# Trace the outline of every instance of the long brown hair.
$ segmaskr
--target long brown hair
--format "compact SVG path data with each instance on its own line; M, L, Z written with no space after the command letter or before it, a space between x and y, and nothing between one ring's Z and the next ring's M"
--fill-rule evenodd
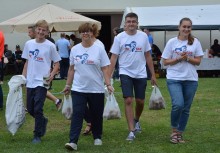
M194 41L194 38L191 33L190 33L188 37L188 45L192 45ZM179 27L181 25L183 21L189 21L191 24L192 26L192 22L190 18L184 17L186 18L182 18L179 23Z

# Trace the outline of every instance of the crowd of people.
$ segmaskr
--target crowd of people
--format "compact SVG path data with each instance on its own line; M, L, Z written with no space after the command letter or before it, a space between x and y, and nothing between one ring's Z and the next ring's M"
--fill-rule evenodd
M83 120L85 119L87 126L83 133L86 135L92 131L94 141L94 145L102 145L103 121L104 100L105 86L110 94L115 92L110 80L115 75L120 78L123 100L124 98L125 115L127 122L128 130L127 141L133 141L142 130L140 120L145 104L145 93L147 85L147 79L149 77L151 85L157 86L152 57L152 52L154 49L152 36L151 39L149 32L146 28L144 32L138 29L138 16L134 13L128 13L125 17L125 27L124 31L116 32L112 46L110 51L111 55L110 60L102 42L98 40L99 30L97 24L85 23L79 26L79 31L81 40L71 48L70 44L65 38L65 33L61 33L61 37L55 44L47 39L49 30L48 23L44 20L38 21L35 26L29 27L29 35L32 39L27 41L22 52L19 46L16 46L17 52L17 58L23 62L23 69L22 73L27 79L26 87L27 93L27 108L28 112L35 120L33 143L41 143L41 137L45 136L48 121L43 112L43 108L45 100L48 94L48 90L44 85L44 77L49 84L60 69L61 78L66 80L66 84L63 90L63 94L71 94L72 98L73 112L70 127L69 142L64 145L69 150L77 150L81 130L83 126ZM200 64L203 53L201 45L198 39L192 36L191 32L192 28L192 21L188 18L182 18L179 24L179 34L168 41L161 56L165 65L167 65L167 87L170 94L172 107L171 110L171 131L170 142L174 144L181 143L185 143L183 136L189 117L191 105L198 86L198 75L196 71L196 65ZM2 44L4 44L2 33L0 33L0 48L2 53ZM60 101L54 100L56 106ZM148 67L150 74L147 73L146 65ZM70 35L70 39L76 38ZM135 108L132 107L135 101ZM21 73L21 68L17 70ZM1 84L0 86L0 95L1 93ZM112 31L117 31L117 28ZM0 102L0 109L2 105Z

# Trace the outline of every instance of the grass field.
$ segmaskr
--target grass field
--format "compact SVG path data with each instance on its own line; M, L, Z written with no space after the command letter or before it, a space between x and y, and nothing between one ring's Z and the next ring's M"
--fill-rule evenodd
M146 104L142 116L140 120L142 128L142 133L137 135L135 140L132 143L125 140L128 133L124 112L124 108L121 90L119 86L119 82L115 82L114 86L115 88L115 95L120 107L122 114L122 118L119 120L104 120L103 142L103 146L94 146L92 136L82 136L81 134L78 144L78 152L87 153L220 153L220 78L199 78L199 85L191 110L190 118L184 136L187 142L186 144L178 144L174 145L169 142L170 130L170 111L171 107L169 94L166 85L165 78L158 79L158 84L162 94L166 102L166 110L148 110L148 104L149 98L152 89L150 85L147 87L146 96ZM62 153L69 152L64 148L64 144L69 141L69 133L70 121L65 119L60 112L57 111L55 105L47 99L44 109L45 116L47 116L49 120L46 134L42 139L42 143L34 145L31 142L33 135L34 120L30 115L26 114L26 121L13 137L7 130L5 119L5 111L0 111L0 153ZM61 80L55 80L53 83L53 88L51 91L58 97L62 98L64 96L58 93L64 88L65 81ZM8 90L7 81L11 78L7 77L3 85L4 97L4 101L6 101Z

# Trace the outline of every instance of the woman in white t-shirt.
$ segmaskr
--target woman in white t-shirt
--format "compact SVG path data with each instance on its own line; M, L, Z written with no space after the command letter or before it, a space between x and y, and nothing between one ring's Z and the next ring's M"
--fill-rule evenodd
M94 43L93 38L93 27L91 23L84 23L78 29L82 39L82 43L78 44L71 49L70 58L70 65L66 85L64 89L65 94L70 94L70 87L72 84L71 93L73 106L73 113L71 121L70 134L70 139L69 143L66 143L65 146L68 150L77 150L77 144L82 127L85 110L88 104L90 110L91 116L92 131L94 140L94 145L102 145L102 139L101 141L103 120L104 100L104 81L110 93L114 90L110 83L110 78L108 75L108 65L110 65L109 59L105 50Z
M84 119L86 122L86 126L83 132L83 135L86 136L91 134L92 130L91 118L91 114L89 108L88 104L85 112ZM95 44L102 48L105 52L105 47L103 43L98 39L96 38L99 36L99 32L97 24L93 24L92 26L93 28L92 34L93 32L93 34L91 38L94 43Z
M185 129L189 117L190 109L195 94L198 86L198 75L196 71L196 65L200 64L202 56L204 55L201 45L198 39L193 37L191 34L192 26L192 21L188 18L184 18L180 20L179 29L179 35L176 37L170 39L167 43L163 52L162 56L164 64L168 66L167 71L167 86L172 100L171 121L172 134L170 139L171 143L184 143L182 135Z

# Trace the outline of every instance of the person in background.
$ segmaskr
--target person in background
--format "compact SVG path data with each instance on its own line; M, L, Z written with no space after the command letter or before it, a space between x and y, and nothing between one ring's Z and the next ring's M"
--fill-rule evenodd
M60 36L61 38L57 40L55 44L56 44L57 49L61 58L60 65L60 75L61 79L65 79L67 78L67 74L69 66L69 51L71 48L70 42L65 38L66 36L66 34L65 33L61 33Z
M0 72L1 78L0 82L1 80L0 87L0 111L3 110L3 95L2 86L1 86L3 82L2 83L3 79L3 69L4 57L3 59L4 51L4 45L5 41L3 32L1 30L0 33L0 61L1 59L0 65L1 69L0 67L1 73Z
M22 50L20 49L20 45L16 45L16 50L14 54L15 54L15 60L14 65L15 63L16 74L22 74L23 67L25 62L25 59L21 58L22 54Z
M154 43L152 35L150 33L149 29L145 28L144 27L144 32L147 34L149 42L152 48L153 43ZM152 55L152 51L151 49L151 53Z
M73 46L78 44L81 43L82 40L79 38L78 38L73 34L71 34L70 37L71 41L72 39L73 45Z
M149 42L151 47L151 49L153 45L153 38L151 34L150 33L149 29L145 28L144 29L143 31L147 34ZM146 66L148 79L149 81L151 77L151 75L150 71L147 65ZM152 49L150 51L150 52L152 56Z
M138 25L138 18L137 14L133 13L128 13L125 17L125 23L126 31L122 32L115 37L112 47L110 52L112 53L111 58L111 64L109 68L109 75L112 75L117 59L119 60L119 71L122 91L124 100L125 108L125 113L127 121L129 133L126 140L131 141L135 139L135 135L137 132L141 132L141 128L139 120L143 110L144 106L145 94L147 83L146 62L152 74L151 82L154 86L156 83L156 79L152 59L150 52L151 48L148 39L147 35L143 32L137 29ZM135 114L133 108L133 97L135 96L136 105L135 110Z
M119 81L120 80L119 75L119 66L118 59L115 65L114 73L113 74L113 78L114 80ZM113 31L114 37L118 35L119 34L119 30L121 30L117 27L115 27L114 29L113 27Z
M174 144L181 143L185 143L183 137L183 133L186 127L188 120L190 112L191 105L198 86L198 75L196 70L196 66L200 64L202 56L204 55L201 45L198 39L192 36L191 32L192 30L192 21L188 18L182 18L180 21L178 29L179 29L179 33L177 37L171 38L167 43L162 54L163 61L165 66L168 66L166 78L167 78L167 85L171 98L172 103L171 116L171 124L172 132L171 130L170 142Z
M211 47L211 53L214 58L216 55L216 57L220 57L220 44L218 43L218 39L216 39L215 38L214 43Z
M8 64L14 64L15 58L15 57L12 51L8 49L8 44L5 44L4 47L4 55L8 60ZM7 65L6 64L6 66L7 66Z
M35 119L34 136L32 143L35 144L41 142L41 137L45 135L46 131L46 127L48 122L48 118L44 117L43 110L44 102L46 97L47 91L44 85L44 78L47 78L46 82L48 83L53 80L54 76L57 72L59 68L59 62L60 58L53 43L46 39L46 35L48 34L49 30L48 23L44 20L39 20L36 24L36 28L35 30L36 34L35 39L32 39L26 42L24 48L22 55L22 58L26 59L22 75L26 76L27 104L27 109L30 115ZM50 71L51 67L52 60L54 63L54 68L52 72Z
M47 93L46 97L50 100L54 102L58 111L62 108L62 99L60 99L54 96L51 92L47 91ZM35 25L31 25L29 26L28 27L28 35L31 39L35 39L36 35L35 29L36 27ZM47 39L53 43L55 42L50 40L52 39L48 39L49 34L46 35L46 39ZM52 82L53 81L49 82L52 83Z
M94 43L93 37L93 32L94 26L90 23L85 23L80 25L78 29L82 39L82 42L72 47L70 55L70 65L67 78L66 85L63 91L65 94L69 94L71 92L73 106L73 112L71 120L70 134L70 138L69 143L66 143L65 146L68 150L77 150L77 145L82 127L83 121L85 114L85 110L88 104L91 115L92 133L93 133L94 145L102 145L103 118L104 102L104 80L109 92L113 92L113 88L110 83L110 79L108 75L108 66L110 63L109 59L105 50Z

